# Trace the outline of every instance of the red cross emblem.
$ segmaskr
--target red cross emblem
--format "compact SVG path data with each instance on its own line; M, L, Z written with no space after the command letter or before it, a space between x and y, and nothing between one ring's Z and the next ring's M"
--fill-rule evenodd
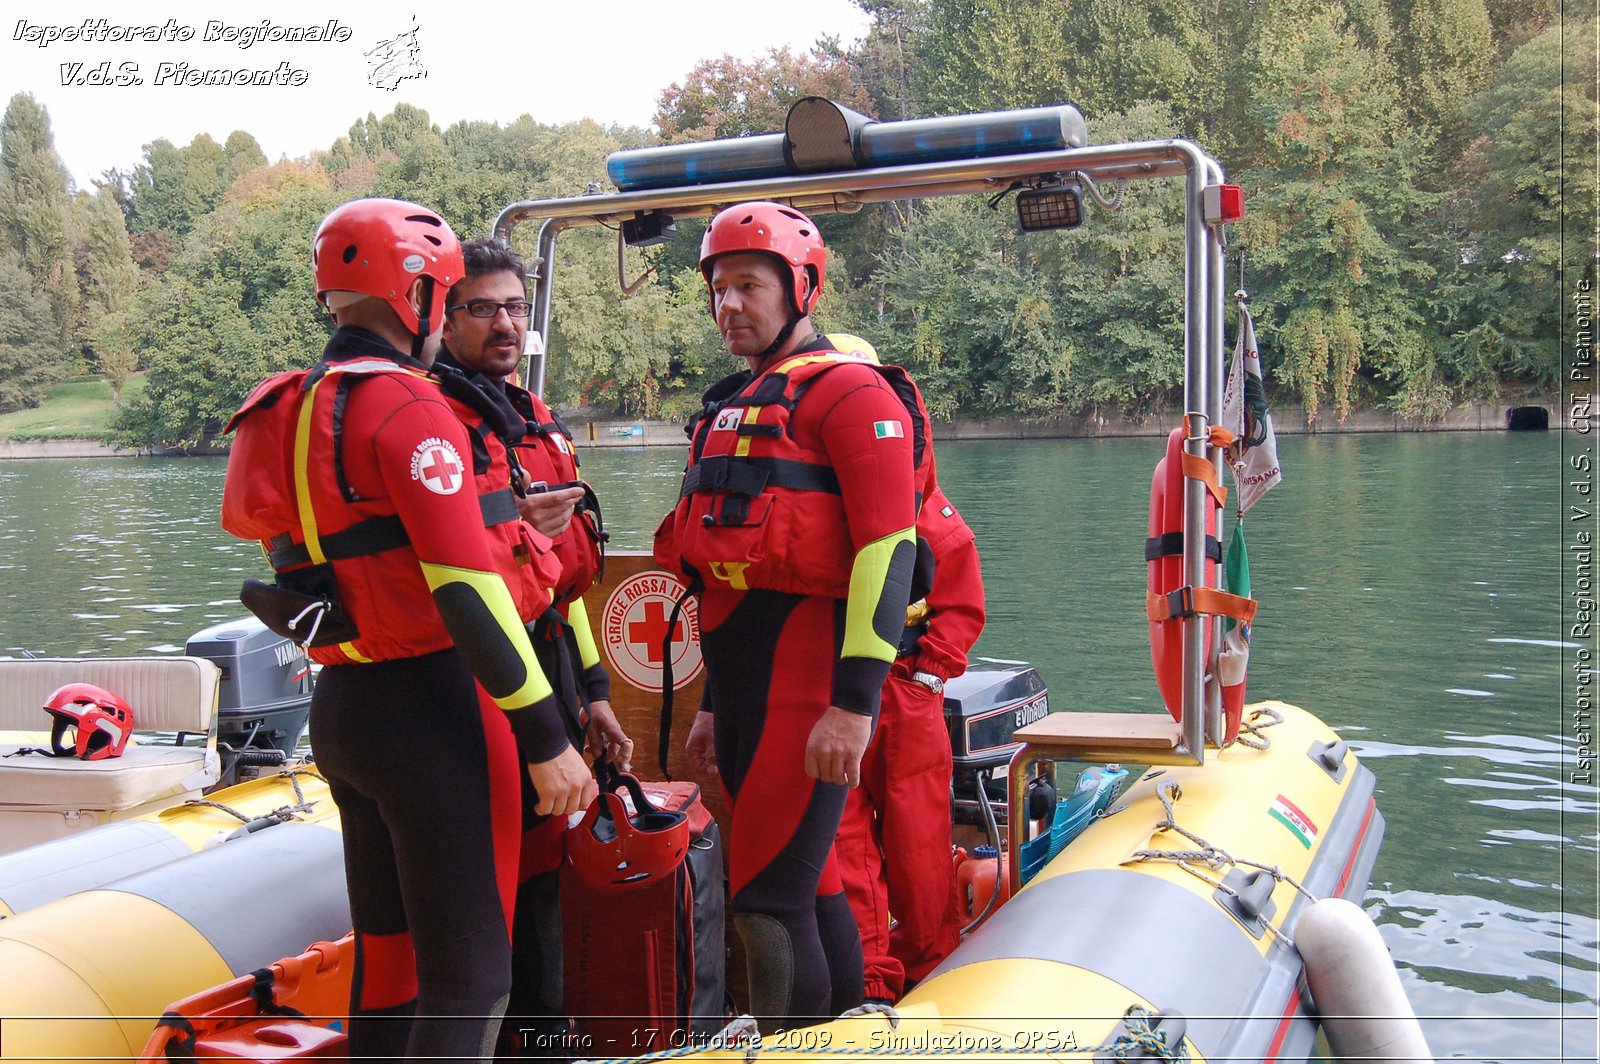
M628 624L628 639L632 649L650 664L659 665L663 662L662 651L663 640L667 633L667 609L663 600L651 600L642 604L643 619ZM672 626L671 641L676 642L682 639L683 625L681 617Z
M411 458L411 471L413 479L419 481L427 490L440 495L453 495L463 487L464 465L457 450L449 441L436 437L431 437L418 444Z
M699 675L703 668L699 642L698 603L692 598L685 599L682 582L660 570L646 570L622 581L606 599L601 622L602 645L617 677L645 691L660 692L663 682L663 651L672 658L674 687L681 687ZM674 620L670 615L680 599L684 600Z

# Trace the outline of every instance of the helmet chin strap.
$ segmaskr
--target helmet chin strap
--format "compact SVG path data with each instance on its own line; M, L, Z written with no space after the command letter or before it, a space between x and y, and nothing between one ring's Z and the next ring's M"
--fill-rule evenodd
M772 342L758 357L756 365L762 366L784 345L793 333L800 321L801 317L791 317L789 321L781 328Z
M759 356L756 365L762 366L786 343L802 319L808 315L805 313L792 313L789 320L779 331L772 342ZM811 293L811 280L808 274L808 303L814 303Z
M420 363L427 337L431 334L431 320L425 309L418 316L418 330L413 336L410 354L412 359ZM420 279L423 308L431 307L434 284L434 278L425 276Z

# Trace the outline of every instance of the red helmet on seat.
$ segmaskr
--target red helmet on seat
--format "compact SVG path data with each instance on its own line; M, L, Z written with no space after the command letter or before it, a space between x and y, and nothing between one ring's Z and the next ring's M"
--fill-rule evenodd
M348 202L330 212L319 225L313 239L313 266L318 300L331 291L351 291L385 300L413 334L422 334L422 324L407 298L412 284L418 277L430 277L434 282L425 317L430 328L442 320L442 311L448 290L465 275L461 245L450 227L436 212L414 203L385 198L366 198Z
M578 825L567 831L567 854L579 876L595 890L619 891L656 882L672 874L684 859L689 843L689 825L685 813L658 809L650 803L635 776L618 772L607 782ZM634 812L630 815L617 786L627 788Z
M51 738L52 752L57 756L71 756L90 761L121 756L135 727L133 711L125 700L99 687L84 683L63 685L50 695L44 707L54 718ZM75 730L75 738L70 744L65 740L68 729Z
M762 252L779 258L792 276L791 308L798 317L811 313L821 293L825 274L826 251L820 232L810 218L798 210L775 202L753 201L728 208L718 214L709 225L702 240L700 267L708 286L711 282L712 260L718 256L734 252Z

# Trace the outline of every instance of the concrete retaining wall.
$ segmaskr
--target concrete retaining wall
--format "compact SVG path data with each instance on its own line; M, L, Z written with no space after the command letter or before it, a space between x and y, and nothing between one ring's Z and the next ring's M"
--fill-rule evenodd
M1542 406L1551 412L1551 424L1559 424L1559 405L1554 399L1513 399L1503 403L1458 408L1436 422L1406 419L1380 411L1355 412L1342 424L1325 413L1308 427L1302 408L1293 406L1273 409L1274 428L1279 435L1456 431L1505 431L1507 410L1517 406ZM1031 422L1018 419L973 420L934 423L934 435L937 440L964 440L1147 437L1164 437L1181 418L1177 410L1145 419L1068 417ZM652 421L605 421L585 422L568 420L580 446L621 446L684 445L685 440L680 423Z
M1560 404L1554 399L1522 398L1496 404L1461 407L1437 421L1408 420L1380 411L1359 411L1341 423L1326 414L1307 427L1303 409L1293 406L1273 409L1274 426L1279 435L1456 431L1505 431L1507 411L1515 406L1541 406L1550 411L1552 426L1561 424ZM1179 421L1179 413L1174 411L1144 419L1077 417L1032 421L1005 419L935 423L934 433L937 440L967 440L1143 437L1162 437ZM685 446L682 422L661 421L568 421L580 447ZM128 450L91 440L61 440L24 442L0 440L0 459L130 457L154 453L147 450Z
M100 441L79 439L65 439L41 441L15 441L0 439L0 460L38 458L108 458L135 457L150 453L148 451L120 448Z

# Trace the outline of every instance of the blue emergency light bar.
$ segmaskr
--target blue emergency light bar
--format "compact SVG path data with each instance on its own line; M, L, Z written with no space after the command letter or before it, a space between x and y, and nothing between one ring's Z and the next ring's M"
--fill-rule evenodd
M829 101L811 96L796 103L787 132L613 152L607 159L608 176L621 192L779 177L812 169L795 162L809 159L844 159L858 169L1057 151L1088 146L1086 124L1080 112L1071 105L891 122L875 122ZM816 111L823 107L838 109L837 122L818 121ZM802 142L810 136L844 137L843 142L812 145ZM804 109L808 120L797 123L793 118Z

